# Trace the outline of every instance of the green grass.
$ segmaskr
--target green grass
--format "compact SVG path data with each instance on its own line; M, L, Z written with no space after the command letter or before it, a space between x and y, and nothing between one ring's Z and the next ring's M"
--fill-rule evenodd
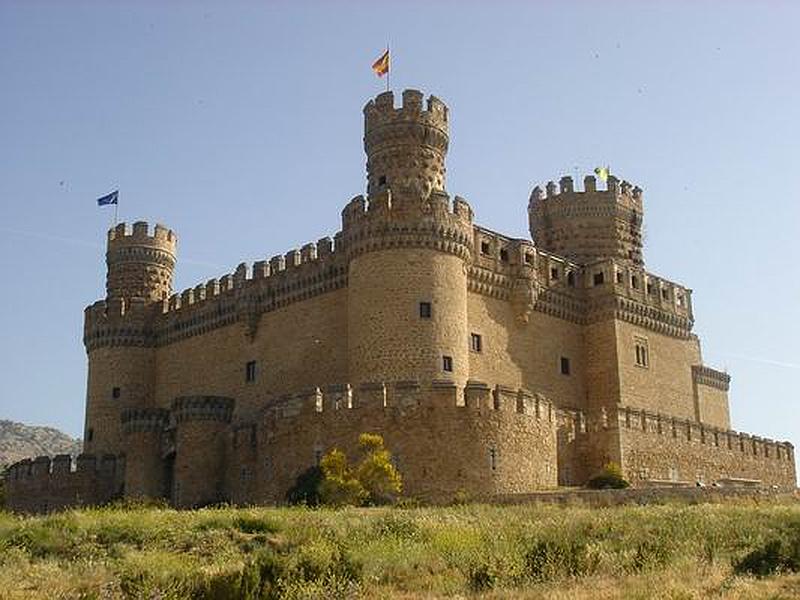
M794 598L800 594L800 528L800 502L680 505L676 504L600 509L538 505L505 506L469 505L441 508L306 509L302 508L219 508L189 511L133 506L69 511L44 517L22 517L0 512L0 599L72 598L248 599L261 598L423 598L476 596L490 598Z

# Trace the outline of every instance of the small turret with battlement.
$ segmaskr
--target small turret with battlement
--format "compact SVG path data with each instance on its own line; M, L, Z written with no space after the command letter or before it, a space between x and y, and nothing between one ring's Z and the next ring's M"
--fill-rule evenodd
M531 237L540 249L562 256L581 264L611 258L620 259L637 266L644 265L641 230L643 210L642 205L642 190L612 176L607 179L607 190L598 190L595 176L584 177L584 192L576 190L572 177L566 176L561 178L558 184L549 181L544 190L537 185L532 192L528 208Z
M431 95L423 105L424 96L420 91L408 89L402 93L402 106L395 109L393 92L385 92L364 106L365 123L364 146L367 156L367 194L371 196L387 189L391 190L395 198L409 194L424 199L434 192L445 192L445 157L448 147L448 109L442 101Z
M171 293L176 257L177 237L174 232L157 223L151 235L147 222L135 222L130 230L124 222L109 230L106 258L107 266L107 300L111 301L121 299L126 303L135 298L144 298L147 302L165 300Z

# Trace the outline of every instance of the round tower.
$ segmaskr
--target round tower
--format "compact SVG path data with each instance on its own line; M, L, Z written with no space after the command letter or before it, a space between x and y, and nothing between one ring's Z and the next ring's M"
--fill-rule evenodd
M84 452L120 454L125 452L121 420L122 410L152 407L154 401L155 357L152 335L152 321L162 305L158 302L171 293L171 286L176 257L176 235L162 225L156 225L151 235L145 222L136 222L129 230L123 222L108 232L107 261L107 298L88 307L85 312L84 341L88 356L88 372L84 445Z
M423 108L423 94L416 90L404 90L402 97L402 107L394 108L394 96L392 92L384 92L369 102L364 109L365 124L364 145L367 156L367 192L370 196L385 189L390 189L396 194L403 192L425 198L432 192L445 192L445 157L448 147L448 109L438 97L430 96Z
M177 239L174 233L160 224L156 225L152 236L148 230L148 224L144 222L135 222L130 232L126 230L124 222L109 231L106 257L107 269L106 287L108 300L121 298L127 301L133 298L143 298L148 301L157 301L167 299L172 291L172 283L176 257L176 247Z
M448 109L441 101L431 96L423 106L423 95L415 90L405 90L400 108L395 108L392 92L383 93L366 105L364 145L367 156L368 198L356 197L343 211L342 241L349 258L348 299L349 381L353 382L418 380L422 382L449 379L463 385L468 377L467 291L466 266L470 259L473 232L472 211L465 201L457 197L452 203L445 190L445 156L448 145Z
M171 408L176 427L172 501L176 507L195 507L224 501L225 462L226 434L232 418L235 402L232 398L213 396L184 396L175 399Z
M642 190L612 176L608 177L606 190L598 190L595 176L584 177L584 191L576 191L572 177L566 176L561 178L558 185L551 180L543 191L538 185L532 192L529 205L530 232L536 246L544 250L583 264L610 258L614 258L640 266L644 265L641 230L643 211Z

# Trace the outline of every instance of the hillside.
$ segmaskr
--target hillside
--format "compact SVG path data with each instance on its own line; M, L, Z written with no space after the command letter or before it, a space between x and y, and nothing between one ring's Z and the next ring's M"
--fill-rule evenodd
M49 427L28 425L7 420L0 420L0 465L10 464L25 458L32 458L40 455L77 454L81 451L82 442L54 428Z

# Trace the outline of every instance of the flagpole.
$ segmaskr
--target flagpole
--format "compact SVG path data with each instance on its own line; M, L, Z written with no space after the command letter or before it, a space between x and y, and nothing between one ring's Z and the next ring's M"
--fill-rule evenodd
M387 51L388 64L386 82L386 91L388 92L390 89L390 82L391 64L390 45L387 39L387 47L386 51Z

